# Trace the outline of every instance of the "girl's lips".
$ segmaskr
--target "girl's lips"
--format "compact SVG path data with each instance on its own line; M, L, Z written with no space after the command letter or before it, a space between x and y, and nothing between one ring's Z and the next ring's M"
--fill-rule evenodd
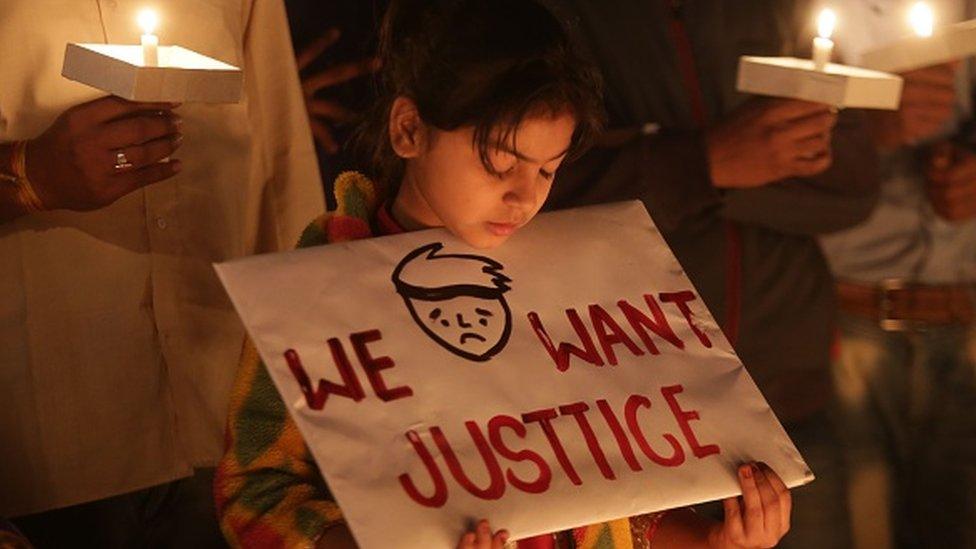
M507 223L502 223L488 222L487 225L490 232L497 236L509 236L515 232L519 228L519 224Z

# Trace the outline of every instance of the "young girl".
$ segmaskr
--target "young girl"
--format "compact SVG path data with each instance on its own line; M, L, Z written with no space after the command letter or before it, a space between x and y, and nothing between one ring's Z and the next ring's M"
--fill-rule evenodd
M399 0L392 3L384 22L381 44L386 95L360 133L359 149L370 151L364 169L373 179L347 172L335 182L338 209L310 224L299 245L310 246L432 227L444 227L473 247L497 247L535 216L546 199L559 164L579 153L599 129L602 109L597 80L573 52L557 20L532 0ZM327 486L250 341L245 346L231 406L227 432L227 449L216 476L215 493L223 531L232 545L250 547L355 547ZM762 464L746 464L739 471L743 496L725 501L726 520L715 524L686 509L641 516L520 541L519 547L605 547L616 548L667 547L773 547L789 528L790 494L776 474ZM509 536L483 521L459 541L459 548L500 548Z

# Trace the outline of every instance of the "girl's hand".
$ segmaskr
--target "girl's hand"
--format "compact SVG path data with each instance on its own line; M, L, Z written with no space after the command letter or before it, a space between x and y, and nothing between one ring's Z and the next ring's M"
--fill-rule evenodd
M493 534L490 526L487 520L480 520L477 525L474 532L467 532L461 538L458 544L458 549L502 549L510 534L505 530L499 530Z
M790 529L791 503L791 494L778 475L769 467L762 463L744 464L738 468L739 478L743 493L741 497L728 498L724 501L725 521L714 526L709 534L709 546L718 549L754 549L774 547Z
M316 549L359 549L347 525L343 523L327 529L323 535L319 539L316 545Z

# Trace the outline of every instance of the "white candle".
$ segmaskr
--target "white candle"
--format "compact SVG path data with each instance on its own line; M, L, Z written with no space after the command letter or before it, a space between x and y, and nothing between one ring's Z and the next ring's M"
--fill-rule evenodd
M138 16L138 24L143 29L143 33L141 37L141 43L143 55L143 66L158 66L158 50L159 38L153 33L158 23L158 18L155 12L151 10L142 10Z
M813 47L813 59L815 70L821 71L825 70L831 58L834 45L831 38L836 22L836 15L832 9L824 9L820 14L818 18L818 37L814 38Z
M917 36L924 38L932 36L934 28L935 19L933 10L924 2L916 2L909 11L909 21Z

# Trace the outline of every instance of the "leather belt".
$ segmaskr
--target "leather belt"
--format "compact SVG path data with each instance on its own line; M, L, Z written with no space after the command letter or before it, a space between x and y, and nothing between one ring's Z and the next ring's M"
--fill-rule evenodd
M974 298L976 294L976 285L928 285L912 283L895 278L875 284L869 284L846 281L837 281L837 292L841 310L849 314L878 321L882 329L892 331L903 331L935 326L966 325L974 322Z

